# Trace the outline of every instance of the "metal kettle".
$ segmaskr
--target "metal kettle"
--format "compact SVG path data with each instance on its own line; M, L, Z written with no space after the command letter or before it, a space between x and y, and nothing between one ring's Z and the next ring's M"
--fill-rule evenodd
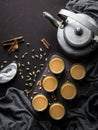
M86 14L82 13L75 13L65 9L61 9L58 15L61 19L61 21L60 21L55 18L50 14L47 12L43 12L43 16L45 16L54 26L58 28L57 33L57 39L60 46L64 51L67 54L72 57L76 57L77 58L82 57L90 53L96 49L98 45L98 26L96 22L93 18Z

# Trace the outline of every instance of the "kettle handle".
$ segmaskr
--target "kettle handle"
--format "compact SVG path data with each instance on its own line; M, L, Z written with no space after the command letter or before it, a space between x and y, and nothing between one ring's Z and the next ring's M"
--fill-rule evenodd
M79 16L76 14L72 12L65 9L61 9L59 13L58 12L58 16L64 20L68 19L66 18L69 17L83 25L94 33L94 35L98 35L98 27L93 24L85 18L85 19L80 16ZM80 18L79 19L79 17L80 17Z

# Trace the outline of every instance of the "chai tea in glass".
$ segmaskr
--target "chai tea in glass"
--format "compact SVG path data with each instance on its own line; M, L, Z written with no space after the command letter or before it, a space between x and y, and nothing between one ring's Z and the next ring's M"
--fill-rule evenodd
M47 108L48 104L48 100L46 96L42 94L38 94L35 96L34 97L32 100L32 105L36 111L41 112L39 111L43 111Z
M55 74L59 74L63 72L65 67L65 65L63 59L59 57L54 57L56 58L52 58L49 62L49 68L51 72Z
M51 92L55 91L58 85L58 80L56 79L57 78L51 75L48 76L44 77L44 79L42 81L42 85L45 91L50 92Z
M53 118L55 120L59 120L63 118L65 114L65 110L64 106L60 103L56 102L58 103L54 103L50 106L49 111L49 113L52 119Z
M77 64L73 65L70 69L70 74L72 78L76 80L80 80L84 78L86 74L86 70L84 66L80 64Z
M77 92L76 86L74 84L70 83L64 83L61 87L60 91L61 95L63 98L68 100L72 99L76 96Z

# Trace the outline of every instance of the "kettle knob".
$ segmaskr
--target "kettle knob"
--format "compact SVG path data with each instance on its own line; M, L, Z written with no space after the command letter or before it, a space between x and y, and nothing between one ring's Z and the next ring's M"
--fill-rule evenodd
M76 35L82 35L83 31L80 27L77 27L75 30Z

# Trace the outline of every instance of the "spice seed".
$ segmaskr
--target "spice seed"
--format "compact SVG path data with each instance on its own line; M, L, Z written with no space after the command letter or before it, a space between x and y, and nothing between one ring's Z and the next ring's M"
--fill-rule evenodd
M20 65L23 67L26 65L22 64Z
M45 61L49 60L47 59L49 58L45 58Z
M25 77L30 78L30 76L28 75Z
M27 71L31 70L29 69L31 68L26 68Z
M36 86L41 86L41 80L38 80L36 84Z
M48 53L44 53L44 56L48 55L46 54Z
M41 67L45 66L43 65L45 64L40 64Z
M32 52L36 51L34 50L36 49L32 49Z
M34 66L34 69L38 68L36 67L38 66Z
M1 65L0 68L3 68L5 66Z
M27 44L28 47L30 44L29 42L25 44Z
M29 52L25 52L24 55L26 56L28 53Z
M42 52L43 51L42 48L38 49Z
M33 92L33 94L37 94L39 92Z
M29 72L29 75L32 76L32 73Z
M39 56L37 55L34 56L37 58L39 58Z
M8 63L6 62L8 61L3 61L4 64Z
M19 75L22 75L22 72L19 72Z
M25 83L26 86L28 86L28 83Z
M27 78L26 81L31 81L31 76L28 80Z
M35 59L34 55L33 57L32 55L32 59Z
M22 81L24 78L24 76L22 74L21 77Z
M19 68L21 65L19 62L18 64Z
M30 97L31 101L33 98L34 97Z
M15 58L18 59L18 56L16 55L15 54Z
M43 77L46 77L46 75L43 75Z
M35 73L34 77L36 78L37 76Z
M34 76L35 72L35 71L33 71L32 73Z
M33 82L36 82L35 78L34 80L33 78Z
M22 55L22 58L25 58L25 55Z
M40 70L37 70L36 73L40 73Z
M28 60L27 64L30 65L30 62Z
M39 87L39 90L43 89L41 88L43 87Z
M32 86L32 83L29 83L29 86Z

